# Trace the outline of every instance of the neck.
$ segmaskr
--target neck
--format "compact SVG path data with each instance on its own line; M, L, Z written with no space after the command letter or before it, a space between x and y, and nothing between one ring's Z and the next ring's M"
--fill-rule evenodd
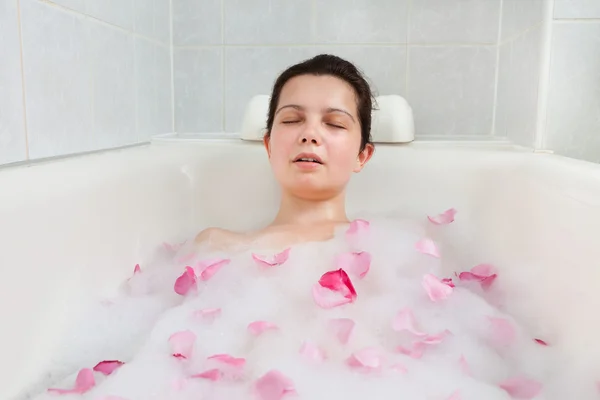
M309 200L300 198L287 193L283 193L279 211L272 225L311 225L320 223L335 222L349 222L345 210L345 193L342 192L331 198L324 200Z

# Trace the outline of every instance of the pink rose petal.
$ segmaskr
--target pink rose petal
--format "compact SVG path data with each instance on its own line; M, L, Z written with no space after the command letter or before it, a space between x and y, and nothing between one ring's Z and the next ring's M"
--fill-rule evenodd
M332 308L355 301L357 295L350 279L344 270L340 269L334 271L330 271L322 275L318 283L313 286L312 291L313 297L317 305L323 308Z
M538 395L542 390L542 384L536 381L522 377L515 377L506 380L500 383L499 387L507 392L512 398L528 400L532 399Z
M184 264L188 263L195 258L196 254L194 253L189 253L177 259L177 263Z
M440 253L438 248L434 241L428 238L424 238L415 244L415 249L420 252L424 254L429 255L436 258L440 258Z
M543 346L548 346L548 343L541 339L537 338L535 338L534 341L539 344Z
M134 268L134 275L140 273L141 273L141 268L139 264L136 264Z
M202 281L206 281L213 277L222 267L230 263L230 259L219 259L215 260L209 260L208 262L200 263L198 267L201 271L200 274L200 278Z
M453 288L455 288L455 285L452 279L450 278L445 278L441 279L441 282Z
M174 333L170 336L169 341L172 351L172 355L177 358L188 359L192 354L196 337L194 333L188 330Z
M427 334L421 331L416 328L416 321L413 312L408 308L404 308L399 312L394 319L392 324L392 328L396 331L403 331L405 330L417 336L426 336Z
M408 372L408 369L402 364L400 363L396 363L391 366L390 365L390 369L404 374Z
M271 370L256 381L255 385L255 389L260 400L282 400L286 395L295 393L296 391L293 381L291 380L280 372L276 370Z
M255 322L251 322L248 326L248 331L252 334L256 336L260 335L264 332L268 330L277 330L278 326L275 324L270 322L264 321L253 321Z
M383 363L383 358L377 348L368 347L357 351L353 353L346 361L347 365L354 368L360 368L370 370L377 370L381 368Z
M336 319L332 319L329 321L329 325L334 331L336 336L341 344L347 344L349 340L355 326L355 322L351 319L347 318L338 318Z
M212 381L217 381L221 379L223 375L221 371L220 370L215 368L216 369L211 369L201 373L192 375L191 378L199 378L206 379Z
M317 346L310 342L306 341L301 345L300 354L305 358L311 361L320 362L325 361L326 357L325 353Z
M177 278L176 283L175 281L174 289L176 293L183 296L187 294L191 290L196 288L196 284L197 280L193 268L186 266L185 271L181 276Z
M106 361L102 361L97 364L93 369L94 371L99 372L105 375L109 375L124 364L123 362L116 360L108 360Z
M429 297L433 302L437 302L445 299L451 295L453 291L453 288L447 284L442 282L442 281L432 274L426 274L423 278L422 285Z
M414 359L418 359L422 357L426 348L431 345L440 344L446 336L450 334L450 331L447 330L440 333L432 335L428 335L417 341L413 342L412 346L408 348L404 346L398 346L396 349L397 352L404 354Z
M512 323L508 320L504 318L488 317L488 321L491 323L492 336L496 343L503 345L507 345L513 342L516 338L516 332L514 327Z
M290 248L285 249L285 250L270 257L262 255L258 255L252 252L252 257L260 266L267 267L279 266L286 262L289 258Z
M433 217L429 216L427 217L429 221L437 225L441 225L448 224L454 221L455 215L458 212L453 208L451 208L438 215Z
M80 370L76 378L75 384L73 389L58 389L52 388L48 389L48 392L60 394L82 394L92 389L95 385L94 373L93 373L92 369L85 368Z
M474 267L468 272L461 272L458 276L461 281L475 281L480 283L482 289L487 290L489 289L497 277L497 275L494 271L495 269L492 265L488 264L481 264Z
M470 367L464 355L461 355L461 356L459 360L459 364L464 374L468 376L472 376L472 371L471 373Z
M206 308L204 309L196 310L193 312L193 316L201 318L205 320L211 321L215 319L217 317L221 315L221 308Z
M446 400L461 400L462 398L459 390L456 391L448 397L447 396Z
M206 358L209 360L214 360L224 364L238 368L244 367L246 360L243 358L237 358L232 356L228 354L217 354Z
M349 236L356 235L360 233L368 231L370 224L368 221L361 219L356 219L351 222L348 229L347 228L346 235Z
M363 278L368 272L370 268L371 260L371 255L367 252L362 251L358 252L343 253L338 255L335 260L336 267L340 268L346 271L351 274L358 276L359 278Z

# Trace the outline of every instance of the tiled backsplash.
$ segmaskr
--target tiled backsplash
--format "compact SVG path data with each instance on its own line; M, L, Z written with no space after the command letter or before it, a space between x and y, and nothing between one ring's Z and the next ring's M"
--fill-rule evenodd
M171 24L169 0L0 0L0 157L0 164L116 147L147 141L152 134L172 132Z
M476 139L489 138L493 132L498 37L501 7L501 0L326 0L269 1L265 0L173 0L174 79L175 99L175 130L180 133L203 132L238 132L246 103L254 94L269 94L272 84L278 73L291 64L320 53L332 53L349 59L363 69L372 82L377 94L399 94L406 97L414 109L418 137L471 137Z
M552 149L561 154L600 162L600 0L135 0L0 0L0 164L116 147L147 141L151 135L170 132L187 133L239 132L245 105L254 94L268 94L278 73L291 64L320 53L332 53L351 60L364 70L377 94L401 94L414 109L417 139L487 139L506 138L521 145Z
M555 0L554 9L554 18L551 29L551 55L549 69L548 98L543 146L563 155L600 163L600 0Z

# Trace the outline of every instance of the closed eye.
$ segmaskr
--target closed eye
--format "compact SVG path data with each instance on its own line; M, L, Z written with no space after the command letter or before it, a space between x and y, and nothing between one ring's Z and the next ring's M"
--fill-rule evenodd
M340 129L345 129L345 127L338 125L330 123L327 123L327 125L328 125L335 128Z
M300 122L297 120L291 120L293 121L282 121L283 124L292 124Z

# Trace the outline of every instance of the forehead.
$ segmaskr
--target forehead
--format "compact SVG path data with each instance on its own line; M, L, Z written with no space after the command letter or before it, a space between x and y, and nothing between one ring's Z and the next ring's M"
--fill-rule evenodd
M357 99L353 87L342 79L328 75L302 75L290 79L283 87L280 95L278 107L288 104L296 104L310 110L320 110L328 108L343 108L355 116L357 112Z

